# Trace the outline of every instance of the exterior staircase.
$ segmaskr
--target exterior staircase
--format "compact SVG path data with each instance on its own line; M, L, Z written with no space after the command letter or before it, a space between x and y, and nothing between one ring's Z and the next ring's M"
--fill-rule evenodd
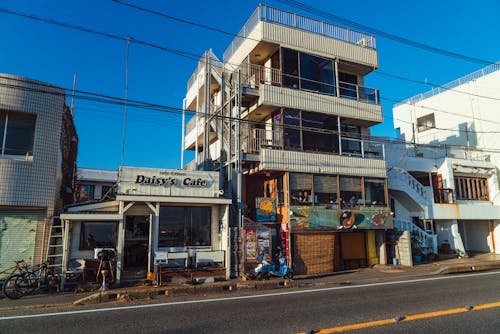
M397 167L392 167L387 173L389 185L389 189L399 190L407 194L419 205L424 208L431 204L432 198L432 191L431 187L425 186L423 185L409 173L405 170L401 168Z
M398 219L394 219L394 227L399 231L409 231L411 235L415 235L421 249L424 254L432 253L437 254L438 252L438 246L437 235L426 231L410 221Z

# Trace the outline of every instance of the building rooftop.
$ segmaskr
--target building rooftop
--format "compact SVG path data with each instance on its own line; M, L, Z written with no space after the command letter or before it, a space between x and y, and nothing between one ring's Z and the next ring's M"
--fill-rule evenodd
M308 32L317 34L355 44L365 47L375 49L376 45L375 37L364 33L359 32L343 27L338 26L294 13L272 7L264 4L260 4L253 13L224 53L223 58L224 62L227 62L235 51L249 35L259 21L274 23L301 30Z
M443 85L432 89L423 93L414 96L396 104L393 106L396 107L405 104L414 104L431 97L452 89L459 86L497 71L500 70L500 62L498 62L466 75Z
M87 181L104 182L117 183L118 173L116 170L95 169L89 168L78 168L77 174L78 180L83 181Z

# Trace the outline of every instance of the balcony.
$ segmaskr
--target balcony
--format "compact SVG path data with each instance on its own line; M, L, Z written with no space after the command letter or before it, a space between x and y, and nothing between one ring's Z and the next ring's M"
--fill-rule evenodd
M239 64L260 42L271 43L288 47L308 50L316 54L332 55L352 62L366 65L373 68L378 66L375 37L366 34L297 14L261 4L253 13L224 53L223 57L224 63Z
M258 105L266 105L283 106L296 109L313 111L366 121L371 125L380 123L383 119L379 96L379 90L372 88L352 83L344 82L331 78L332 83L318 81L283 73L280 69L273 68L252 64L245 64L240 66L240 78L244 94L258 97Z
M380 160L385 162L385 155L384 144L370 140L366 140L346 137L342 137L334 143L328 148L319 142L299 145L288 144L284 143L281 137L280 131L261 129L251 129L251 131L243 134L242 139L242 147L245 152L251 155L259 155L264 151L286 151L286 154L293 154L294 152L311 153L317 156L324 156L319 160L323 159L330 160L337 156L360 159Z

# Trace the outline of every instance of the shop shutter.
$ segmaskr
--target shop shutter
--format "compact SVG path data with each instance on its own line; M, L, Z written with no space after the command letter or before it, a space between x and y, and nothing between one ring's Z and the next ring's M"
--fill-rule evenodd
M330 273L334 271L335 233L322 233L294 233L292 241L293 255L293 268L296 274L308 275Z
M314 178L314 191L318 193L336 193L337 191L337 181L336 183L337 178L332 176L321 176L315 175Z
M0 210L0 271L8 268L14 265L14 261L23 259L31 263L38 263L40 258L40 253L43 248L43 226L45 219L45 210Z

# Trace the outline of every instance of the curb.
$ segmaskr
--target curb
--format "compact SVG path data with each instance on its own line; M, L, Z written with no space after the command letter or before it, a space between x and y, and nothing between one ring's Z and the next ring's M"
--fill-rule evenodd
M191 295L210 293L253 289L256 290L267 290L281 288L289 288L296 285L290 281L282 280L271 280L267 281L246 281L215 283L210 283L206 285L161 286L157 286L123 289L117 289L99 292L74 301L72 305L84 305L123 300L129 301L136 299L153 298L159 295L178 295L193 294Z
M500 269L500 264L498 263L482 263L476 264L470 263L472 264L453 265L455 266L444 267L439 270L438 269L438 274L443 274L441 275L450 274L465 273L491 270Z
M43 308L49 308L64 307L73 306L73 302L67 302L69 303L64 303L46 304L42 304L26 305L18 306L6 307L0 308L0 312L10 311L21 310L29 310Z

